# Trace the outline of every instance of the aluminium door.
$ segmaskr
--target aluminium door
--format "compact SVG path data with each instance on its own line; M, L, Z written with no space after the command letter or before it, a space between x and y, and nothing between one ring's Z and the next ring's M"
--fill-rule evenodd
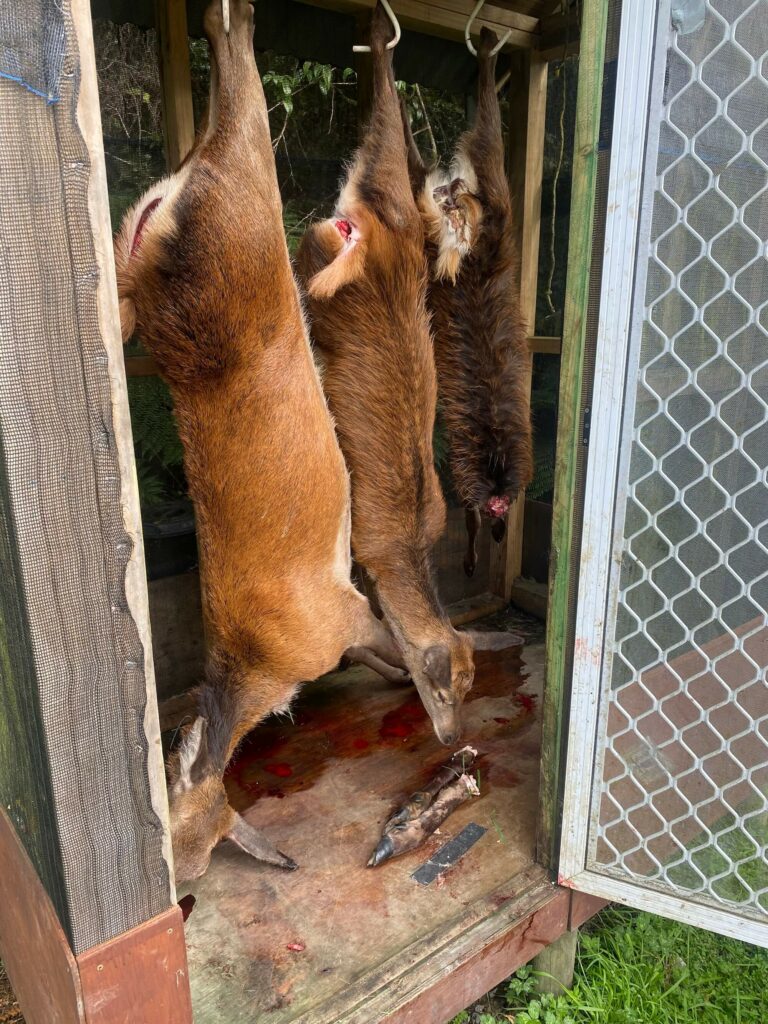
M563 884L768 946L768 248L768 0L625 0L622 14L598 340L580 568L560 873Z

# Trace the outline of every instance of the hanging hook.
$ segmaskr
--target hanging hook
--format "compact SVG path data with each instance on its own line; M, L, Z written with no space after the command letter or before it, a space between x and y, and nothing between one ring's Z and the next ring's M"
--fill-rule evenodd
M230 0L221 0L222 9L223 25L225 33L228 35L230 30Z
M380 1L392 24L395 34L392 40L385 47L389 50L395 48L401 37L401 29L398 20L391 7L388 0L380 0ZM360 53L367 53L371 52L371 47L367 45L353 45L353 52Z
M467 22L464 33L465 41L468 49L471 54L476 57L477 52L471 40L471 28L476 18L484 4L486 0L478 0ZM509 29L506 33L492 50L490 55L494 56L500 51L512 34L512 29Z

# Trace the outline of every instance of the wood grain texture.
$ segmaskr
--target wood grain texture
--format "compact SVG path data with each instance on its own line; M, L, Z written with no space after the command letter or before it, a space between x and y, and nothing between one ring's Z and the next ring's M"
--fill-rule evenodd
M81 1024L85 1020L77 965L53 906L5 810L0 808L0 955L27 1024Z
M0 707L0 807L7 809L64 927L68 930L69 920L59 842L57 836L50 771L44 754L45 734L37 687L37 679L22 582L8 483L2 437L0 432ZM0 83L0 106L2 102L2 87Z
M90 167L88 191L88 205L99 277L96 293L99 331L106 351L111 407L114 426L114 444L120 478L120 511L123 527L130 543L130 553L125 570L124 592L127 608L135 626L143 656L144 698L143 728L147 746L146 771L152 808L162 827L162 853L169 876L169 900L174 902L171 865L172 861L164 764L160 735L152 646L140 503L137 482L129 403L123 357L124 349L121 335L102 129L92 25L89 0L72 0L72 16L80 59L81 86L78 97L77 120L88 152Z
M166 157L169 170L176 170L192 148L195 137L186 7L186 0L155 0L155 23L158 36L159 58Z
M561 350L561 339L557 337L534 336L529 339L530 350L534 354L538 354L559 355Z
M431 35L463 41L465 25L474 5L470 0L393 0L392 7L402 26ZM538 19L530 15L522 14L491 2L484 7L475 23L477 34L484 25L492 29L500 37L511 29L511 34L507 44L510 48L530 48L538 45ZM374 7L372 0L302 0L310 5L350 13Z
M550 943L534 958L533 965L535 971L541 973L537 980L537 992L558 995L571 988L573 983L578 937L578 932L565 930L560 936Z
M586 0L582 7L582 43L578 86L573 161L569 247L561 361L552 539L549 588L547 644L547 684L545 693L541 799L542 813L538 855L541 862L553 867L557 860L557 852L564 716L566 712L568 681L565 677L566 653L564 641L570 613L571 560L576 478L576 454L581 441L583 360L592 253L592 247L608 0Z
M569 929L576 930L610 904L608 900L588 894L572 889L572 896L570 910Z
M77 959L81 982L86 1024L192 1024L192 1014L182 912L174 906L162 914L117 937L82 954Z
M12 82L0 81L0 134L25 143L0 147L0 219L14 229L4 233L0 265L0 415L7 486L4 503L10 514L34 672L33 683L43 731L36 756L47 763L56 829L44 828L47 838L57 834L72 946L78 952L167 907L171 897L161 821L156 811L147 766L157 739L147 733L148 686L145 641L135 619L136 540L124 516L132 501L130 442L122 433L128 422L114 401L115 380L102 289L109 287L109 271L102 256L112 248L102 229L108 216L103 164L85 142L83 132L100 133L89 9L85 0L56 8L67 40L59 102L48 105ZM101 211L99 224L90 220L97 195ZM37 12L31 3L23 12L37 27ZM30 807L41 798L34 791L23 798Z
M458 945L458 949L443 951L439 961L441 969L432 986L425 989L407 1003L382 1019L382 1024L442 1024L490 990L564 934L568 909L568 893L562 890L543 889L530 894L537 904L526 912L520 907L506 913L508 928L502 929L484 946L478 948L477 935ZM353 1023L361 1024L374 1018L360 1016ZM462 958L462 953L471 951L471 955Z
M520 226L518 243L521 260L520 279L520 303L521 313L531 333L535 330L535 320L546 109L547 67L533 52L514 54L509 92L509 182L517 222ZM500 545L493 545L491 553L491 589L502 597L509 599L513 582L521 575L525 500L524 492L513 503L508 513L506 536Z
M286 873L258 865L227 843L216 849L207 875L188 887L198 900L186 926L196 1024L266 1020L273 1024L372 1024L433 986L451 966L457 966L491 944L553 891L544 871L531 863L537 812L538 732L542 644L477 654L477 679L465 706L465 738L484 755L478 762L482 796L459 807L424 846L374 870L364 867L390 812L430 778L446 758L412 687L392 686L359 666L305 687L294 704L291 716L266 721L245 742L225 777L230 802L300 864L298 872ZM456 866L426 889L412 880L411 873L471 821L489 830ZM539 894L529 903L517 903L535 890Z

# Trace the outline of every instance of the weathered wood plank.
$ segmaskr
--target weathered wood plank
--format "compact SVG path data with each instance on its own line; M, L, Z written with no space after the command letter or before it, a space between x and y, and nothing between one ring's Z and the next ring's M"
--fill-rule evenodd
M215 850L208 874L190 887L198 899L186 926L196 1024L270 1019L271 1024L372 1024L433 987L451 965L458 966L490 946L554 892L545 871L532 863L538 807L538 721L543 645L478 654L475 683L465 706L465 734L483 755L478 764L482 796L458 809L424 847L373 870L364 867L390 809L427 779L446 758L412 687L392 686L360 666L304 687L288 717L269 719L249 736L224 779L231 803L300 863L299 871L287 875L255 864L227 843ZM429 887L418 886L411 872L472 821L488 831L458 865Z
M195 133L187 24L186 0L155 0L155 22L158 38L158 53L162 100L164 133L167 163L170 170L176 170L192 148L195 138Z
M511 601L518 607L541 619L546 621L547 609L547 587L544 583L518 578L513 584L511 591Z
M474 5L470 0L394 0L391 6L403 27L450 39L463 40L465 25ZM511 31L507 46L511 48L529 49L538 45L538 19L496 6L491 3L484 7L475 23L477 33L485 25L501 36ZM311 5L350 13L374 7L372 0L301 0Z
M152 356L125 356L124 360L126 376L154 376L159 374L159 370L156 362Z
M538 354L559 355L561 350L561 338L555 337L534 336L529 339L529 346L532 354Z
M569 925L570 930L576 930L610 904L608 900L588 894L572 889L572 894Z
M80 1024L84 1021L82 997L77 966L53 905L4 808L0 807L0 946L0 955L27 1024Z
M142 623L143 565L114 286L106 188L89 7L86 0L76 0L45 15L60 18L66 45L59 102L49 104L12 82L0 81L0 135L9 142L0 148L0 219L14 228L3 235L0 272L0 422L7 486L3 503L12 523L12 539L26 622L22 642L34 671L10 680L16 690L31 681L40 713L36 755L50 779L50 806L55 814L66 915L72 947L79 952L168 907L171 890L162 808L164 801L156 708L153 719L149 693L153 691L146 622ZM37 808L46 794L31 789L17 795L21 809ZM34 3L23 7L33 37L41 16Z
M555 865L557 852L563 728L568 684L565 674L567 654L564 640L568 629L571 580L570 558L574 542L573 526L576 491L576 452L581 445L583 357L590 278L604 62L608 0L587 0L582 7L582 43L578 85L573 164L569 247L561 361L560 388L548 612L546 689L545 693L541 796L542 814L538 855L543 864Z
M141 1021L169 1024L193 1024L182 913L178 907L173 907L156 917L119 936L80 955L77 959L87 1024L137 1024Z
M538 953L533 962L534 971L541 973L537 980L538 992L557 995L572 986L573 982L578 936L578 930L565 931Z
M509 182L519 234L518 245L521 259L520 274L520 306L522 314L531 331L535 331L535 319L546 108L547 80L547 65L531 52L514 55L510 93L509 126ZM521 574L525 495L520 493L508 512L506 536L501 544L492 548L491 561L492 590L508 600L513 583Z
M442 1024L486 993L535 956L541 950L564 934L568 905L567 894L562 890L550 889L532 893L529 897L532 903L538 896L538 904L525 913L520 906L506 911L507 929L498 928L499 933L484 946L476 934L465 937L463 941L433 957L435 971L432 985L427 987L405 1005L383 1018L383 1024ZM348 1024L361 1024L372 1019L361 1016L350 1020Z

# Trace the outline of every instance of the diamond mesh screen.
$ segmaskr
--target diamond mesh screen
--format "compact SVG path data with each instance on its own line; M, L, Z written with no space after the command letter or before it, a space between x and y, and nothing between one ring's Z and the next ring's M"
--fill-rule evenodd
M652 209L651 247L639 257L649 262L641 337L628 378L633 420L625 425L629 446L619 500L623 539L615 632L608 672L610 684L597 769L589 862L600 873L637 881L683 898L764 919L768 906L768 810L768 624L768 258L768 0L709 0L704 25L693 34L673 36L668 52Z

